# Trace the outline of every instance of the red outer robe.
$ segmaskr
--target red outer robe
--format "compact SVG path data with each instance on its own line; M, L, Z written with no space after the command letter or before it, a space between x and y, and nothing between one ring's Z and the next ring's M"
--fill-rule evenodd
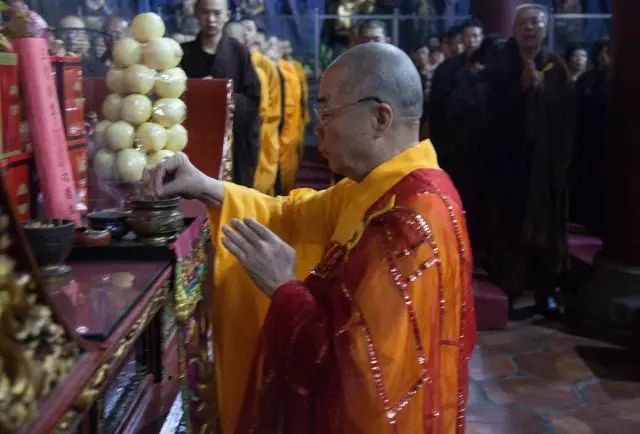
M374 434L464 433L464 414L468 385L468 360L475 342L475 320L471 287L472 259L460 199L448 176L439 169L418 169L407 175L371 206L365 215L365 224L345 246L332 241L323 258L304 281L292 281L276 290L268 310L237 433L274 434Z

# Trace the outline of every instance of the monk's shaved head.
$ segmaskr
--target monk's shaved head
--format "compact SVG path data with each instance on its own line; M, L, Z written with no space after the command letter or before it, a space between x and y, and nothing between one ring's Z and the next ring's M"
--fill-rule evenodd
M243 26L238 22L229 22L225 24L224 32L225 36L229 37L236 40L242 44L245 44L245 30Z
M394 112L401 117L420 118L423 110L423 94L420 76L415 66L409 56L393 45L382 43L365 43L350 49L334 61L327 72L334 71L340 73L341 81L338 85L342 94L350 96L349 100L355 100L374 97L390 105Z

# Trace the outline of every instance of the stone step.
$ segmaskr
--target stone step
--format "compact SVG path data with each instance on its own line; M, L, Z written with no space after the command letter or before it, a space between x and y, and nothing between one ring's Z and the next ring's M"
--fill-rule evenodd
M508 298L499 287L489 280L487 276L479 275L475 275L472 283L473 287L477 327L478 331L499 330L504 330L508 324L509 304Z
M636 317L640 315L640 294L632 294L634 295L623 296L614 298L611 302L612 316L618 320L622 324L633 324L637 319Z

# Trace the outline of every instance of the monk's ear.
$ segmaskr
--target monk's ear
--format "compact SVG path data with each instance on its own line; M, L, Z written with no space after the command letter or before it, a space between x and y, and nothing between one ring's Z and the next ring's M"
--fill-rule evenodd
M388 104L384 103L378 103L375 108L374 129L376 137L380 137L386 134L386 133L390 128L392 124L393 120L393 110Z

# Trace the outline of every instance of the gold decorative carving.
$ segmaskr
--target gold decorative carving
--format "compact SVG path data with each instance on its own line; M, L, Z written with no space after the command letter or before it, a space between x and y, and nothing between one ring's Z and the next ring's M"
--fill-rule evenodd
M37 401L48 394L72 368L79 353L79 348L62 327L57 323L43 291L37 280L37 269L30 255L30 249L22 231L11 211L4 185L0 179L0 279L0 434L16 432L37 414Z
M193 252L193 257L189 259L185 259L179 258L176 262L174 274L175 284L175 297L176 317L178 321L183 322L187 321L192 315L198 303L202 298L202 286L208 269L207 265L206 244L209 240L209 231L207 226L201 233L199 243L197 247ZM187 288L196 277L199 278L192 288Z
M233 158L233 123L235 107L235 103L232 82L228 80L227 89L227 120L225 128L225 138L223 142L223 151L220 174L221 172L221 179L225 181L233 181L233 164L232 166Z
M348 35L354 23L352 17L355 15L365 15L373 13L376 5L374 0L341 0L337 10L338 18L335 25L336 31L339 34Z

